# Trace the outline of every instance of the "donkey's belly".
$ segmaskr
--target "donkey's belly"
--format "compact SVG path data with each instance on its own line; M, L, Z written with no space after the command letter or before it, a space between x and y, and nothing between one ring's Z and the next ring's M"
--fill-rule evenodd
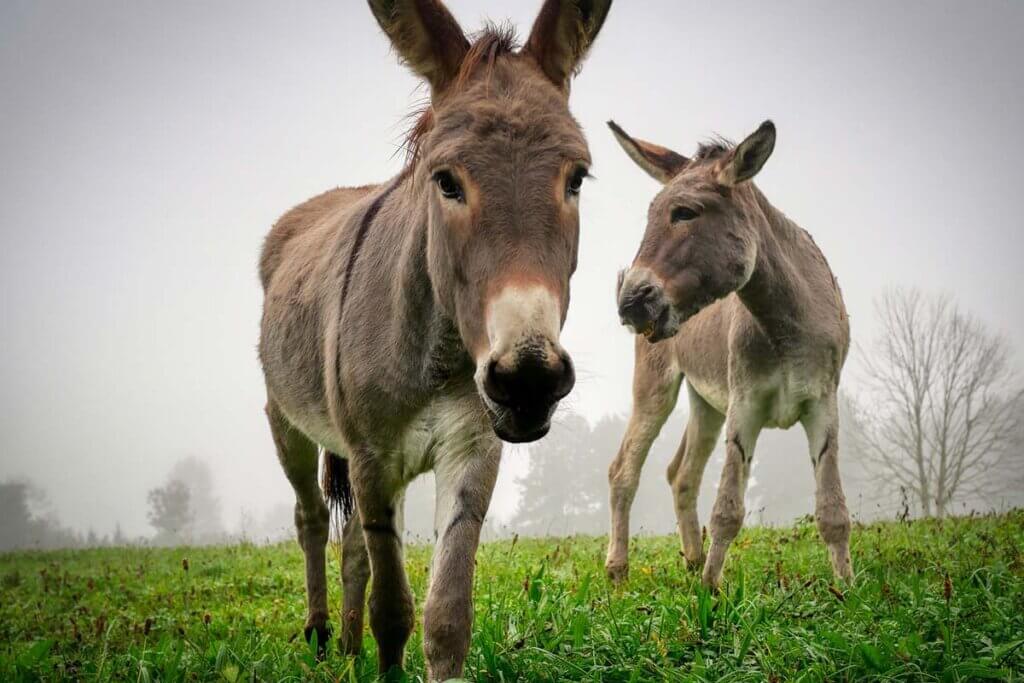
M478 450L485 439L496 439L475 391L458 391L439 395L411 418L402 430L397 433L371 435L372 449L377 457L383 459L397 481L403 485L425 472L433 469L438 458L471 456ZM325 413L306 411L290 413L285 411L289 421L309 438L326 449L345 457L349 456L345 437L333 426Z
M696 393L713 408L722 414L726 414L729 402L729 393L728 386L725 384L706 380L698 376L691 377L687 375L686 380Z
M801 419L811 403L820 399L828 392L828 381L824 373L807 372L804 368L785 366L770 374L755 390L756 402L764 428L788 429Z
M788 429L800 420L810 403L820 399L829 391L827 377L801 371L794 368L782 367L768 374L758 382L750 386L732 390L725 384L696 376L687 375L686 380L698 395L714 408L723 414L727 414L731 401L740 400L754 411L764 428Z
M325 410L321 411L316 409L289 410L288 406L281 406L290 423L316 444L321 446L326 450L347 458L347 449L345 440L338 430L333 426Z

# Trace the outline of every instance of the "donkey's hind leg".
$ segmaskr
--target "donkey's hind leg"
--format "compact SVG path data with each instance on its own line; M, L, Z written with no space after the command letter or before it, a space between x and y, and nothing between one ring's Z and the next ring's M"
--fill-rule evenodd
M667 472L667 477L673 492L679 532L683 551L688 567L697 571L703 566L705 559L701 529L697 512L697 499L705 467L721 431L725 417L711 406L687 384L690 413L682 443Z
M316 445L291 425L272 399L267 404L266 411L277 450L280 462L296 496L295 521L300 546L304 552L307 598L308 602L305 635L308 641L316 634L319 654L323 654L329 637L325 551L329 530L329 510L323 498L317 478L318 462L318 449Z
M629 516L632 503L638 486L641 470L650 448L676 403L681 377L672 360L669 345L652 345L637 335L633 389L633 411L618 452L609 469L611 531L605 566L608 577L616 583L628 577Z
M852 565L849 549L849 541L851 525L838 467L838 446L839 424L836 397L832 395L813 404L801 420L808 439L811 461L814 468L816 487L816 502L815 515L820 535L828 548L835 576L844 579L852 578Z
M357 655L361 650L363 635L367 583L370 575L370 568L361 521L357 510L353 510L344 526L342 541L342 563L343 603L341 618L340 648L344 654Z

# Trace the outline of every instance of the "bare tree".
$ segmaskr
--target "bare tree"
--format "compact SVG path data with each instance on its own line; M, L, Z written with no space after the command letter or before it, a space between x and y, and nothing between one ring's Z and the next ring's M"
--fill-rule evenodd
M150 490L147 497L150 507L147 516L150 523L157 531L156 543L164 545L191 541L194 515L191 504L189 488L180 480L172 480L163 486Z
M1005 478L993 474L1006 471L1009 459L1021 460L1020 447L1022 390L1017 386L1007 342L961 309L947 296L928 297L916 290L890 290L876 303L883 330L871 348L862 352L868 380L868 400L858 411L857 445L881 482L911 490L925 516L945 516L954 501L976 500L997 492Z
M220 502L216 496L213 475L207 462L191 455L175 463L168 476L168 480L180 481L188 489L190 510L192 514L190 529L193 535L191 542L199 544L220 542L224 540L224 530Z

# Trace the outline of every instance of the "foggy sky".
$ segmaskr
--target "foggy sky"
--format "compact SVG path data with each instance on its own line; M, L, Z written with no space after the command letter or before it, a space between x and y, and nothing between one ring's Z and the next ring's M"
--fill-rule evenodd
M46 488L64 522L108 533L118 519L130 534L146 533L145 491L162 482L173 462L191 454L210 461L230 524L243 507L257 512L291 498L263 416L264 390L255 351L261 300L255 267L262 238L276 218L294 204L333 186L382 181L400 170L403 117L425 93L397 62L363 2L170 2L7 0L0 5L0 479L28 476ZM632 259L656 185L625 157L603 124L613 117L631 133L690 154L700 139L716 132L738 140L771 117L778 127L778 144L757 182L770 201L811 232L840 278L857 342L874 334L872 299L891 283L947 292L1016 343L1024 333L1019 259L1024 247L1017 173L1024 154L1024 2L696 2L618 0L572 94L571 107L589 137L596 179L583 190L580 264L563 341L578 365L580 380L567 405L591 418L628 410L633 342L618 323L613 300L614 273ZM448 4L467 30L509 16L525 35L540 2L453 0ZM496 506L500 512L515 504L509 481L523 460L513 455L505 461Z

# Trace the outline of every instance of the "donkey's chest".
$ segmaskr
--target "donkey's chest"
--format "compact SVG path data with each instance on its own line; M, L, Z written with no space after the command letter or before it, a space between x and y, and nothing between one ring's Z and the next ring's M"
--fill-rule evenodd
M486 415L476 394L467 392L450 395L440 395L415 415L400 431L390 445L381 448L382 454L399 479L404 483L433 468L439 458L463 455L478 447L481 441L492 435Z

